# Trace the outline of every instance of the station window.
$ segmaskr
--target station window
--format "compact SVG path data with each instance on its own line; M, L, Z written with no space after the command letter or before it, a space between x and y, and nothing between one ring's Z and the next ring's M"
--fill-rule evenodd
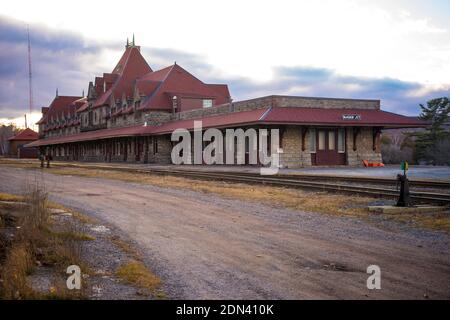
M316 130L314 129L310 129L309 132L309 149L311 153L315 153L316 151Z
M158 139L157 137L153 137L153 154L157 154L158 152Z
M213 100L211 99L203 99L203 108L209 108L213 106Z
M341 153L345 153L345 130L344 128L340 128L338 131L338 152Z
M321 150L325 150L325 143L326 137L325 132L324 130L320 130L318 134L318 149Z
M328 150L335 150L335 132L333 129L332 131L328 131Z

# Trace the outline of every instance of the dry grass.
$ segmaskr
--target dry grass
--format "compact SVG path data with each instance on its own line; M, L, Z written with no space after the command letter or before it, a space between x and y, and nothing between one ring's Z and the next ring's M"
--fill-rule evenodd
M140 260L141 258L141 254L129 243L124 241L117 236L113 236L109 238L111 242L122 251L126 253L130 256L136 260Z
M222 196L258 202L286 207L291 209L341 215L361 215L368 212L366 206L373 198L356 196L352 197L352 208L347 207L349 199L341 195L334 195L324 192L309 192L298 189L268 186L256 186L238 183L231 183L216 181L200 180L150 174L140 174L110 170L103 170L79 168L54 168L49 170L54 174L69 175L73 175L96 178L104 178L137 183L149 184L161 187L166 187L191 190L200 192L217 194Z
M72 216L80 222L84 224L96 224L98 221L94 218L74 210L66 207L60 204L49 201L48 202L48 207L52 209L59 209L71 214Z
M0 193L0 201L4 201L19 202L24 201L24 197L19 195L15 195L6 193Z
M256 186L245 184L183 178L150 174L124 172L115 170L103 170L83 168L54 167L46 170L54 174L69 175L97 178L104 178L136 183L150 184L155 186L191 190L206 193L211 193L226 197L263 203L300 211L307 211L340 216L355 216L371 220L367 207L375 198L353 195L351 201L351 207L347 196L322 192L312 192L298 189L268 186ZM385 218L401 222L407 222L420 227L450 232L450 218L448 214L434 215L426 215L422 214L408 215L390 215ZM17 164L27 166L27 164ZM32 165L35 169L37 165Z
M22 242L12 246L9 251L4 263L1 267L1 276L0 297L3 299L28 299L32 298L36 295L27 283L27 276L32 272L34 265L34 261L28 244Z
M56 298L60 299L77 298L83 295L83 291L69 291L64 289L65 283L61 285L57 282L67 277L64 273L66 267L73 264L79 265L84 272L86 268L81 258L82 246L80 240L90 240L87 236L80 232L75 225L67 224L60 230L54 230L50 220L49 207L46 194L37 187L28 189L24 196L19 198L13 196L2 194L2 199L18 199L27 205L17 205L17 219L14 223L17 227L12 244L6 250L7 254L0 268L0 298L11 299L41 299ZM33 270L37 264L51 266L55 272L55 283L53 292L37 292L27 284L27 277Z
M411 224L417 227L422 227L435 230L445 231L446 233L450 233L450 210L448 211L438 212L429 214L425 213L418 213L410 214L412 213L389 214L383 214L383 217L386 219L395 221L406 224Z
M143 289L148 290L153 294L159 288L161 284L161 280L155 275L141 262L133 260L119 267L116 272L116 276L126 282L137 286Z
M141 259L141 254L129 242L125 242L117 236L112 236L109 240L123 252L133 259L129 262L119 267L116 271L115 275L119 278L128 283L137 286L151 294L158 299L165 299L166 297L165 293L160 289L161 281L152 271L145 266Z
M96 238L81 231L73 230L55 231L49 228L45 228L44 232L50 237L52 237L66 241L74 240L75 241L92 241Z
M353 195L350 202L348 196L323 192L314 192L298 189L269 186L257 186L239 183L230 183L218 181L201 180L151 174L134 173L111 170L104 170L80 168L52 168L52 173L64 175L76 175L85 177L113 179L136 183L150 184L161 187L175 188L215 194L225 197L268 204L295 210L321 213L338 216L351 216L363 218L370 221L371 217L367 207L375 198ZM426 215L422 214L408 215L403 214L387 216L387 218L402 223L407 222L417 227L425 228L450 232L450 216L446 213L438 215Z

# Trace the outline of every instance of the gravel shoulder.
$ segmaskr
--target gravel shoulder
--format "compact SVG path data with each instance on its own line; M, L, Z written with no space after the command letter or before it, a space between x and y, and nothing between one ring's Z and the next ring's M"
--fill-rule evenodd
M445 233L416 229L397 229L394 224L381 229L355 218L335 217L321 214L295 211L196 192L102 179L55 175L22 169L0 167L0 192L17 193L27 184L37 181L43 183L52 200L96 218L134 241L143 253L143 259L157 275L163 279L165 293L171 298L204 299L301 299L321 298L330 299L404 298L421 299L425 297L450 299L450 237ZM373 264L380 266L382 274L382 290L368 290L366 268Z

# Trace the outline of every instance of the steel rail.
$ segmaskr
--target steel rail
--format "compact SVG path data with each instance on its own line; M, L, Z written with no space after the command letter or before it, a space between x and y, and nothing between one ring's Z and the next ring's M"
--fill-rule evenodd
M284 187L305 188L317 190L338 192L372 196L394 198L398 197L398 192L396 189L353 185L340 183L332 183L320 181L314 181L302 180L302 175L290 175L286 177L284 175L268 176L263 176L251 173L233 172L208 172L197 170L175 169L147 168L133 168L125 166L118 166L75 164L68 164L54 163L60 166L65 166L80 167L103 170L114 170L148 174L158 174L187 177L187 178L229 181L256 184L271 185ZM446 204L450 204L450 194L431 192L411 191L410 194L412 199L418 202L429 202ZM368 180L360 180L356 179L352 182L358 182L367 183ZM371 183L378 183L377 179L370 179ZM391 184L395 184L396 180L390 180Z
M343 177L304 175L288 175L282 174L271 176L263 176L256 173L242 172L234 172L226 171L222 172L181 169L143 168L115 165L114 166L97 164L71 163L65 162L55 162L51 164L60 167L67 167L121 171L134 173L172 175L196 179L216 180L256 184L271 185L283 187L299 188L303 188L333 192L338 192L350 194L368 195L377 197L398 198L398 192L396 189L346 184L341 182L358 183L366 183L378 185L388 184L391 185L396 185L396 181L392 179L359 177ZM411 198L418 202L429 202L445 204L450 204L450 194L433 192L411 191ZM450 183L438 181L416 181L410 181L411 186L425 186L437 188L450 187ZM339 183L331 183L328 181L339 181Z

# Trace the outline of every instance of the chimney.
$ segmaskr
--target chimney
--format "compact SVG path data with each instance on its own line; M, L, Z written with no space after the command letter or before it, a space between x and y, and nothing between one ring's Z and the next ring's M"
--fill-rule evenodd
M41 113L44 115L48 112L49 108L50 107L42 107L41 109Z

